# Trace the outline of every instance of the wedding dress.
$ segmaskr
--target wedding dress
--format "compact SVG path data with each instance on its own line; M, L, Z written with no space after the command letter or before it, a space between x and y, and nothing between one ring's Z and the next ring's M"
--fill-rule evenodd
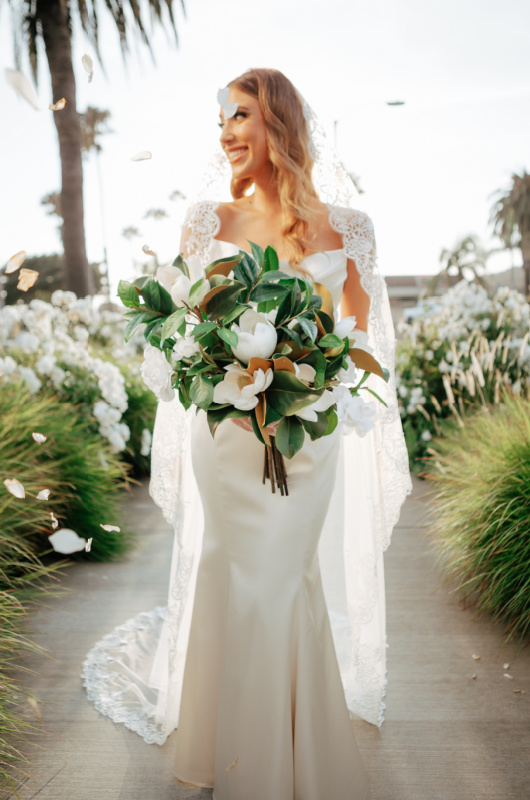
M383 557L402 504L411 487L406 450L396 400L393 365L395 342L386 287L378 269L373 225L366 214L351 207L352 196L342 168L333 158L315 160L321 171L316 184L330 211L330 225L342 235L344 248L305 257L303 267L328 288L337 308L349 258L355 263L371 301L367 337L377 359L391 371L387 386L373 375L367 383L384 398L387 406L379 406L376 428L364 437L336 433L312 443L307 436L302 450L286 463L290 497L281 497L262 484L263 447L253 435L227 420L211 438L203 413L185 412L178 400L159 403L153 437L151 495L175 530L168 605L139 615L112 631L92 648L83 665L82 677L89 697L98 710L140 734L149 743L163 744L176 728L175 775L182 780L214 788L215 800L364 800L370 794L351 726L350 715L382 725L386 679L386 636ZM227 181L227 165L218 160L208 167L205 191L214 197L191 206L186 223L189 234L186 255L197 254L205 266L216 258L237 252L238 248L216 238L220 229L214 186ZM312 145L326 146L313 119Z

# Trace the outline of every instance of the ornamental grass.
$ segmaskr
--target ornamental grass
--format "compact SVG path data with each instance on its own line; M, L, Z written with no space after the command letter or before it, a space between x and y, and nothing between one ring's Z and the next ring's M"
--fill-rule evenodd
M15 776L24 773L25 758L19 747L27 734L40 731L38 702L21 684L21 680L29 670L23 665L23 654L29 652L47 655L46 651L32 641L26 630L28 612L49 597L65 593L58 580L59 570L75 559L109 560L123 554L131 544L131 536L126 530L104 531L100 524L115 524L118 517L119 490L127 484L127 467L81 413L79 407L48 394L31 395L21 384L7 384L0 393L0 759L0 785L14 791ZM84 538L93 540L89 552L84 551L66 559L53 552L48 537L53 532L52 513L60 526L71 528ZM3 484L6 479L17 479L24 488L25 498L14 497ZM49 489L49 500L37 500L36 495L44 489ZM46 436L46 441L40 444L33 439L32 432Z
M473 417L466 418L464 427L455 427L432 445L427 474L432 486L433 522L430 530L434 543L438 562L447 581L457 581L456 593L463 601L504 624L506 640L513 638L527 641L530 630L530 402L522 398L511 398L504 392L503 403L492 412L479 412Z

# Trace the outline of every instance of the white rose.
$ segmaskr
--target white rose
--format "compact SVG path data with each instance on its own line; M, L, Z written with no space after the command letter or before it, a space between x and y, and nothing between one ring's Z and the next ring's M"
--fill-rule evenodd
M171 401L174 397L174 390L171 383L171 379L173 370L166 358L164 353L151 345L147 345L144 351L145 361L142 363L141 372L144 382L157 396L160 400L167 401Z
M179 338L172 349L175 354L175 360L180 361L183 357L190 358L201 351L199 345L192 336L188 337Z
M347 367L346 369L342 368L338 372L336 377L344 384L356 384L358 379L357 374L357 369L354 363L349 355L346 356Z
M259 357L267 359L272 355L277 343L277 334L274 327L266 315L248 308L239 319L239 325L235 324L231 327L238 334L238 345L233 350L235 356L247 365L252 357Z
M338 386L333 389L333 395L334 399L337 404L337 412L343 433L350 434L354 429L360 437L364 437L375 425L376 410L373 402L366 402L359 396L352 396L349 390L343 386Z
M228 403L241 410L252 410L258 403L258 394L268 388L273 379L273 371L269 368L264 372L260 368L251 375L237 364L231 364L226 367L227 373L221 382L215 386L213 399L215 403L223 404Z

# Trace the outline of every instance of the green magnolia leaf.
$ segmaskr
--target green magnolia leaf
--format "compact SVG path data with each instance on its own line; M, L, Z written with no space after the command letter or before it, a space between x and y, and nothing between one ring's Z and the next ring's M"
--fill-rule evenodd
M291 459L303 446L305 435L304 427L298 419L294 417L284 417L279 424L275 436L275 441L277 449L287 458Z
M306 406L317 401L322 394L323 390L318 390L310 389L307 385L302 382L291 372L281 370L275 372L273 380L266 392L267 404L269 405L282 416L290 416L296 413Z
M226 327L239 318L250 306L243 304L236 304L232 310L229 314L223 315L223 323Z
M375 391L370 388L366 386L363 386L362 389L369 392L371 394L381 403L386 407L388 408L387 404Z
M265 272L270 272L277 271L279 266L279 262L277 254L274 248L268 245L264 252L265 258L263 268Z
M214 386L210 380L202 375L197 375L193 380L190 387L190 397L193 403L200 408L207 410L213 401Z
M184 274L190 280L189 270L187 265L183 257L179 254L175 259L172 266L179 268Z
M217 332L219 337L233 348L237 347L238 341L238 336L236 332L225 328L219 328Z
M326 412L316 412L317 416L317 421L311 421L299 418L306 432L309 434L312 441L320 438L326 435L328 427L328 416Z
M180 308L164 320L160 331L162 339L170 338L178 329L181 325L186 316L187 309L183 308Z
M146 312L139 312L134 315L128 322L125 328L124 335L126 343L132 336L139 326L143 324L152 320L153 315Z
M132 283L122 280L120 280L118 286L118 294L124 306L131 308L138 308L140 305L140 299L137 291L135 287Z
M270 271L264 272L259 276L258 282L270 282L276 280L282 279L283 283L290 289L294 283L294 279L290 276L283 272L278 270Z
M210 285L213 289L218 286L228 285L232 285L234 281L231 279L221 274L216 274L211 277L210 281Z
M165 315L171 314L174 308L173 302L169 293L159 282L151 277L141 288L141 294L145 302L147 307L154 311L157 311Z
M148 323L144 331L144 335L145 339L155 346L160 347L161 341L161 336L154 337L153 334L159 329L163 322L163 318L157 318L153 319L151 314L151 322Z
M196 340L200 339L202 336L207 334L214 330L218 327L218 323L213 321L206 321L196 325L193 329L192 333Z
M258 283L251 292L249 300L253 302L259 302L282 297L290 292L289 288L280 284L274 283Z
M237 281L235 281L223 288L208 301L207 308L208 317L216 317L223 318L231 312L236 304L241 290L245 288L243 284Z
M207 410L207 420L211 434L214 436L217 428L224 420L231 418L242 418L249 415L247 411L242 411L231 406L223 406L225 407Z
M248 288L256 282L259 272L259 267L255 259L246 252L240 263L234 268L234 278L238 281L240 281Z
M203 276L190 288L189 299L189 304L192 309L198 304L200 296L206 280Z
M326 436L331 434L336 428L338 424L338 416L336 411L333 407L327 411L328 426L325 434Z
M147 275L145 275L137 278L132 282L135 287L141 288L147 281L151 279L151 276Z
M264 252L262 248L258 245L254 243L249 241L250 247L251 245L251 250L252 254L260 269L263 269L265 260L264 256Z
M267 405L266 407L265 424L266 426L281 419L281 415L272 408L271 406Z
M328 314L323 311L319 309L315 313L318 317L326 333L329 334L333 332L334 328L334 321Z
M345 347L344 341L334 334L327 334L321 338L318 343L319 347L324 348L341 347L339 346Z
M316 339L318 330L316 324L312 321L300 315L297 320L299 325L302 329L309 337L313 343Z

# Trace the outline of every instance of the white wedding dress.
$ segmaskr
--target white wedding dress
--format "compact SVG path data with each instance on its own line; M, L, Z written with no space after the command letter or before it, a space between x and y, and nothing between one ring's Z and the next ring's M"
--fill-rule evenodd
M175 529L168 609L159 607L125 623L95 645L83 665L84 684L97 709L140 734L148 742L162 744L176 728L175 776L181 780L214 789L214 800L364 800L371 795L351 724L352 714L380 726L383 720L386 673L383 554L411 483L392 380L387 392L388 409L380 410L377 428L363 439L338 432L312 443L307 436L302 450L286 462L289 497L282 497L263 484L263 447L252 434L225 420L212 439L203 413L184 412L178 401L160 403L154 432L152 494ZM330 222L343 233L344 249L306 256L302 266L330 291L337 308L346 274L348 258L354 258L372 299L369 336L383 365L393 365L393 344L377 334L389 314L386 289L381 307L372 223L364 213L331 209ZM202 203L199 209L199 253L202 247L204 263L239 251L233 244L216 239L219 228L215 204Z

